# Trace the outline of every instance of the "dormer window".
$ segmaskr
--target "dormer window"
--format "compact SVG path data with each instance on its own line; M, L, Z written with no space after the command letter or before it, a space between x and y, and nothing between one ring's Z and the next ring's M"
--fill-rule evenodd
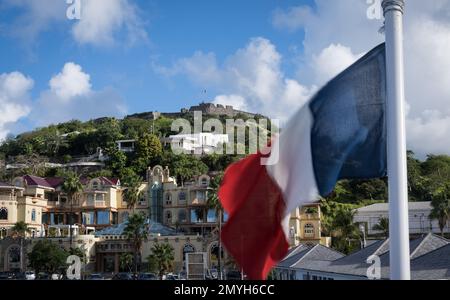
M95 180L92 184L92 189L94 190L98 190L99 188L99 183L96 181Z

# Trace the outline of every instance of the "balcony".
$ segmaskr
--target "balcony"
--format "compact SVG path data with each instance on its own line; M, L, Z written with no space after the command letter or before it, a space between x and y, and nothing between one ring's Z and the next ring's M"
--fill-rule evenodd
M16 201L16 197L15 196L13 197L9 195L0 195L0 201Z
M96 200L94 201L86 201L86 205L87 207L102 208L106 208L107 206L106 201L100 200Z

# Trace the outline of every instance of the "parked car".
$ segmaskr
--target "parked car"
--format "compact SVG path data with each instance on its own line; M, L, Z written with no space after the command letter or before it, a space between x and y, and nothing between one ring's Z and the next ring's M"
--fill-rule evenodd
M63 280L63 275L61 274L52 274L51 276L51 280Z
M168 275L167 273L165 280L179 280L179 279L178 275L170 273Z
M10 272L1 272L0 275L0 280L10 280L14 279L14 274Z
M42 272L38 274L36 278L38 280L51 280L51 278L49 274Z
M25 271L25 279L28 280L34 280L36 279L36 275L35 272L31 271L27 271L26 273Z
M226 274L226 279L229 280L240 280L242 279L241 274L241 272L237 271L228 271Z
M113 276L112 280L134 280L134 277L132 273L128 273L122 272L123 273L118 273Z
M158 280L157 274L156 276L154 273L140 273L137 278L137 280Z
M105 279L101 274L95 273L93 274L91 274L87 276L87 280L105 280Z

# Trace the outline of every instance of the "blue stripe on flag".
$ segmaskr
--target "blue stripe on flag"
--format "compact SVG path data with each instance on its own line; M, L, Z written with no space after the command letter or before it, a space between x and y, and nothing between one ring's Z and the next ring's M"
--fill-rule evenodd
M386 95L385 46L383 42L331 81L315 95L310 104L310 109L314 119L311 135L311 147L314 170L320 194L325 196L332 192L337 181L341 179L373 178L386 176L387 167L386 130L385 113Z

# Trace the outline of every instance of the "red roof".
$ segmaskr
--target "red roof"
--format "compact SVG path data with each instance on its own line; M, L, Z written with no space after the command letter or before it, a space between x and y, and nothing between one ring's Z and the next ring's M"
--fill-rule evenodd
M44 187L53 188L53 186L45 179L40 177L29 175L25 175L23 178L28 186L40 186Z
M51 178L45 178L45 179L51 187L56 188L59 186L63 184L64 180L63 178L58 177L55 177Z

